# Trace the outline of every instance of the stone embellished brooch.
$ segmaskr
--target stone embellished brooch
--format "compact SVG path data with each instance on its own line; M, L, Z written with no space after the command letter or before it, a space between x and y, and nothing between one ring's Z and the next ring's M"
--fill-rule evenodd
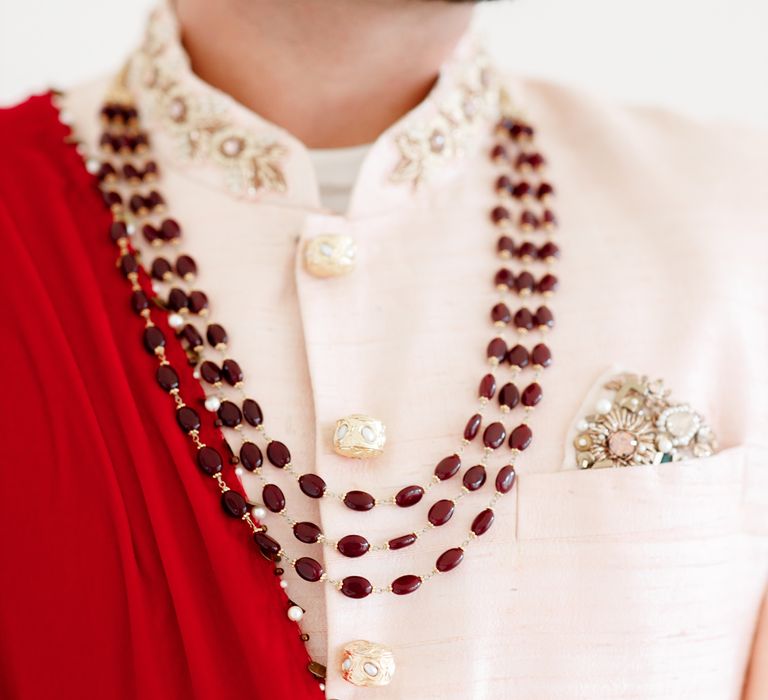
M715 435L702 416L688 404L675 402L661 380L650 381L647 377L631 374L620 374L603 385L607 394L598 399L592 413L579 422L574 442L577 465L581 468L621 467L678 461L682 459L712 456L717 447Z

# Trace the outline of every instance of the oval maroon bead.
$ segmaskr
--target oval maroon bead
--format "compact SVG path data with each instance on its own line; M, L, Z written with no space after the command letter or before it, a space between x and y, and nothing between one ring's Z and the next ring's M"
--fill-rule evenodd
M218 451L209 446L204 446L198 449L197 456L197 463L202 472L209 476L219 473L222 469L223 463L222 458Z
M405 487L398 492L395 497L395 503L400 507L410 507L420 502L424 494L424 490L421 486L415 485Z
M154 161L148 161L145 165L143 172L143 179L151 180L152 178L157 176L159 172L158 164Z
M559 247L555 243L551 242L547 242L539 249L538 253L538 257L546 261L552 261L559 257L560 253Z
M170 290L168 297L167 306L172 310L178 312L188 307L189 300L187 294L180 288L175 287Z
M503 291L505 289L512 289L515 285L515 276L513 272L507 268L500 268L494 276L494 282L495 286Z
M286 503L285 497L281 489L276 484L266 484L262 491L262 499L266 507L271 511L278 514L284 510Z
M190 255L183 254L176 259L175 268L178 276L187 281L193 280L197 273L197 266L195 261Z
M224 327L219 324L208 324L206 331L206 337L209 343L212 347L217 348L220 346L225 346L228 342L228 335L225 330Z
M509 194L512 188L512 182L509 176L505 175L500 175L496 180L495 184L495 188L498 193L503 195L505 194Z
M487 508L479 513L474 519L470 529L475 535L480 536L487 532L493 523L495 518L494 510Z
M514 316L514 325L518 330L529 331L534 328L534 319L533 315L529 309L525 307L522 307L517 310Z
M483 435L483 441L486 447L493 449L497 449L504 441L506 437L506 432L502 423L498 422L494 422L487 426Z
M495 144L491 150L490 155L491 159L495 161L499 161L503 160L507 158L507 154L506 150L504 146L500 144Z
M371 583L366 578L359 576L347 576L342 581L340 591L346 596L355 599L359 599L364 598L371 594L373 587Z
M353 490L346 493L343 500L344 504L349 508L356 511L366 511L370 510L374 507L375 503L374 497L366 492L357 490Z
M480 398L490 399L494 396L496 389L496 380L492 373L484 376L481 381L478 390L478 394Z
M232 359L225 359L222 364L222 374L224 378L229 384L234 386L243 381L244 376L242 370L237 362Z
M453 454L442 459L436 466L434 472L439 480L444 481L453 477L458 472L461 467L461 460L458 454Z
M189 293L189 301L188 305L191 312L195 314L202 314L208 309L209 303L208 299L204 292L199 290L195 290Z
M440 526L448 522L451 518L454 512L455 508L454 502L448 499L441 499L433 504L428 511L428 519L431 524L436 526Z
M524 389L521 396L521 401L524 406L529 407L536 406L540 401L543 395L542 387L538 383L533 382Z
M114 221L110 226L110 239L114 242L116 242L123 238L128 238L128 233L127 226L125 222L119 221Z
M263 423L263 414L260 405L253 399L248 398L243 401L242 410L246 421L252 426L257 427Z
M506 465L501 468L497 474L495 481L495 487L496 491L502 494L508 493L512 488L514 484L516 476L516 473L512 465Z
M272 440L267 447L267 456L270 462L275 466L281 468L290 463L291 459L291 455L287 446L283 442Z
M502 258L512 258L516 253L516 248L513 240L508 236L501 236L497 242L497 254Z
M535 214L532 211L526 210L521 213L519 219L519 225L521 229L527 231L535 229L539 227L539 221Z
M463 561L464 555L464 549L457 547L445 551L437 558L435 568L441 572L447 572L455 568Z
M539 292L545 295L553 294L557 289L559 285L558 278L552 274L545 274L539 281L537 287Z
M200 426L200 421L199 416L196 411L188 406L183 406L177 409L176 414L177 421L182 430L188 433L194 430L199 430Z
M527 271L522 271L516 278L514 283L515 289L518 294L525 295L532 293L535 287L535 280L532 274Z
M143 225L141 230L144 238L148 243L153 244L160 240L160 234L158 230L152 225L147 223Z
M157 326L149 326L144 329L143 334L143 339L145 347L149 353L154 354L157 349L165 346L166 340L162 331Z
M146 214L146 205L144 197L138 194L133 194L130 198L128 203L129 207L134 214L137 214L143 210Z
M102 195L103 200L106 206L112 209L119 209L123 201L121 196L118 192L114 191L104 191Z
M523 180L515 184L512 190L512 194L515 198L520 199L530 195L532 190L531 186L528 182Z
M242 466L249 471L253 471L261 467L263 463L263 457L262 452L258 445L250 441L246 441L242 443L239 452L239 459Z
M301 557L295 561L294 567L298 575L303 579L310 582L316 582L320 580L324 572L322 566L314 559L310 557Z
M191 324L186 324L181 330L179 334L181 338L185 341L190 349L197 351L203 349L203 339L196 327Z
M119 268L123 275L127 277L129 275L138 271L138 264L134 255L130 253L126 253L119 258Z
M171 241L177 239L181 236L181 228L177 221L174 219L169 218L162 221L160 228L160 234L163 239L167 241Z
M156 379L161 388L168 392L179 387L179 377L175 370L169 365L160 365L156 371Z
M491 211L490 215L491 219L494 223L499 224L505 221L508 221L510 217L510 212L506 207L500 206L495 206Z
M541 182L537 189L536 195L539 199L543 199L554 194L554 189L552 185L548 182Z
M314 523L307 521L295 523L293 527L294 536L300 541L306 544L313 544L319 541L319 539L322 533L320 528Z
M114 166L108 162L103 162L96 174L97 179L101 182L114 182L116 179L117 172Z
M157 209L159 207L165 205L165 201L162 195L156 190L152 190L147 196L144 201L145 205L151 210Z
M510 365L515 366L521 369L525 368L529 363L529 355L528 350L523 346L518 344L509 350L507 356L507 360Z
M134 312L138 314L149 308L149 299L143 290L136 290L132 292L131 299L131 305Z
M205 381L210 384L218 384L221 380L221 370L215 363L209 360L205 360L200 367L200 375L203 379Z
M544 209L542 216L542 221L544 228L548 230L554 230L557 226L557 218L554 212L550 209Z
M546 344L540 343L533 348L531 354L531 359L534 365L540 367L545 368L551 365L552 359L551 352Z
M466 489L470 491L475 491L481 488L484 484L486 480L486 472L485 468L481 463L472 467L466 471L463 477L463 484Z
M280 543L264 532L256 532L254 535L254 540L259 548L263 556L269 560L273 560L278 557L281 549Z
M494 360L499 363L503 361L507 353L507 343L501 338L498 337L491 340L487 348L487 358L490 360Z
M517 387L514 383L510 382L503 386L499 392L498 400L501 407L511 410L516 407L520 400L520 393Z
M537 327L541 329L548 328L552 328L554 325L554 317L550 309L545 306L540 306L536 311L534 320Z
M533 169L538 170L542 168L546 163L545 159L542 154L537 152L532 152L527 157L527 162Z
M168 260L162 257L158 257L153 260L150 270L150 273L153 278L159 281L169 280L172 275L172 269Z
M228 515L235 518L241 518L246 514L248 507L246 500L240 493L233 490L229 490L221 494L221 502L224 512Z
M517 257L524 261L532 261L539 256L539 251L534 243L529 241L525 241L517 248L516 253Z
M520 451L525 450L531 443L533 435L531 430L527 424L521 424L514 429L510 435L509 444L510 448Z
M307 496L311 498L320 498L324 495L326 488L326 484L322 478L315 474L303 474L298 481L301 491Z
M396 550L404 548L413 544L417 539L417 535L414 533L408 533L408 534L393 538L388 543L388 548L392 550Z
M464 430L464 439L470 441L474 439L477 435L481 426L482 420L481 414L474 414L468 421Z
M491 310L491 318L494 324L508 324L512 317L510 310L505 303L497 303Z
M344 556L351 558L356 558L364 555L369 551L370 545L367 539L362 536L352 534L342 537L337 543L337 550Z
M242 418L242 414L239 407L232 401L225 400L221 402L217 414L223 425L227 427L233 428L241 424Z
M392 592L397 595L405 595L416 591L421 586L422 580L419 576L409 574L398 577L392 582L391 587Z

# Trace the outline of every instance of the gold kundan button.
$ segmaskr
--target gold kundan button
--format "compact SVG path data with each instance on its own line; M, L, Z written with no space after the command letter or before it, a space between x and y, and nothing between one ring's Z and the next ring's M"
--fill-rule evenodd
M360 458L368 458L380 455L383 451L386 440L385 427L381 421L366 415L358 414L353 414L337 420L333 438L333 447L337 454L347 457Z
M395 662L392 650L383 645L364 640L356 640L344 645L341 667L342 678L356 686L367 687L385 686L390 683L395 671Z
M355 266L356 246L354 239L348 235L338 234L322 234L307 241L304 252L305 266L308 272L314 276L323 278L343 275L351 271Z

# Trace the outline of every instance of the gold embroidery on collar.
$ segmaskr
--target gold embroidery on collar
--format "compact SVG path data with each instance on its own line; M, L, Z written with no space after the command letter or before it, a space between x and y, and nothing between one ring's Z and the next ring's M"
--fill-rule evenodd
M491 69L486 55L478 50L465 67L465 74L457 80L458 87L450 97L438 105L434 117L422 123L414 125L397 135L395 141L400 153L400 158L391 177L393 182L410 182L416 186L425 179L434 168L452 159L462 155L470 139L477 134L479 127L484 120L498 112L500 97L498 78Z
M185 69L185 58L180 48L169 9L162 5L150 18L144 43L132 58L129 68L129 86L138 90L146 102L147 111L173 136L178 154L182 159L215 165L223 170L226 187L237 196L253 197L263 191L284 192L287 186L281 163L288 152L285 146L275 141L257 138L251 131L237 127L230 116L228 99L218 94L197 94L176 79Z
M189 71L188 60L180 44L173 10L163 1L150 17L143 43L131 58L127 73L128 88L136 93L143 110L172 135L180 159L213 165L222 169L227 189L239 196L253 197L262 192L285 192L286 186L283 165L288 149L277 141L255 136L250 130L237 127L230 114L231 100L214 90L197 90L185 84L178 78ZM408 120L401 132L394 137L400 156L390 178L392 182L419 184L437 167L463 154L472 138L477 137L488 118L497 116L501 99L499 81L485 53L474 48L470 57L457 60L447 66L448 79L455 84L434 106L434 115L420 123Z

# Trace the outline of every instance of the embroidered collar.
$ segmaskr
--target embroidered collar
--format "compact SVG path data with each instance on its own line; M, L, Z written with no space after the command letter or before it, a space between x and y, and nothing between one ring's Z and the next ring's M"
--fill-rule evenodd
M174 156L186 163L203 165L211 174L215 171L228 190L236 196L250 198L284 194L292 185L287 165L293 152L307 150L294 136L242 106L229 96L197 78L191 70L189 59L181 43L177 20L168 0L163 0L151 14L142 43L131 57L124 75L125 85L135 96L153 128L161 130L173 144ZM465 37L442 69L436 85L424 101L381 135L374 147L383 145L391 151L384 179L389 186L418 185L429 179L443 166L465 155L487 134L490 120L499 117L500 87L497 75L486 55L477 47L473 35Z

